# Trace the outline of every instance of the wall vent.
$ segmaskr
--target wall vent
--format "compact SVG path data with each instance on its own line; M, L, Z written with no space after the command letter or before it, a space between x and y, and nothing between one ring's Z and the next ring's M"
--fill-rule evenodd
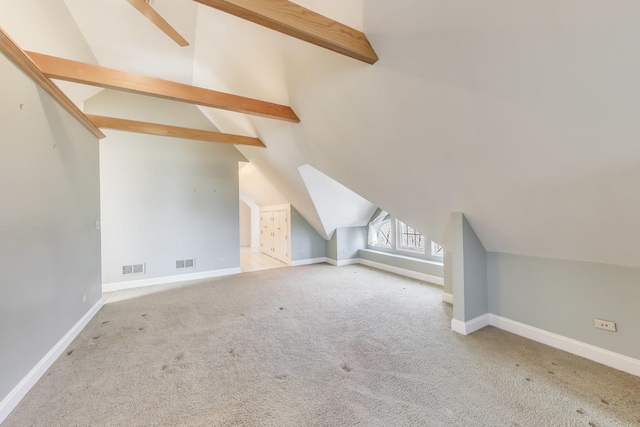
M145 264L134 264L132 265L128 265L122 266L122 275L138 275L145 274L146 268L145 269Z
M176 269L180 270L185 269L191 269L195 268L195 259L187 259L185 260L177 260L176 263Z

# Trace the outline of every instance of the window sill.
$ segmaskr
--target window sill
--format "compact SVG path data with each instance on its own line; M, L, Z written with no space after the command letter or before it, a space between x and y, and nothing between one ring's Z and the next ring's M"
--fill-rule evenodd
M404 259L426 264L429 264L439 266L443 266L443 262L434 261L430 260L403 255L375 250L373 249L366 248L359 251L363 251L383 255L394 258Z

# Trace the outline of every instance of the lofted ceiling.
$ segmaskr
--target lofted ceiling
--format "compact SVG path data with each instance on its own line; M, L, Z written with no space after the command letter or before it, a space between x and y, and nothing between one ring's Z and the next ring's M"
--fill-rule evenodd
M294 124L203 107L197 107L223 132L259 137L269 148L237 147L320 233L327 232L297 168L308 164L438 241L451 212L463 211L488 250L640 267L636 246L640 238L640 193L636 188L640 178L640 122L634 117L639 105L640 54L636 46L640 5L629 0L610 4L594 0L554 0L527 3L496 0L477 2L389 0L298 0L301 5L364 31L380 59L372 66L287 36L189 0L155 0L154 5L192 44L181 49L123 0L0 0L0 25L26 49L186 83L291 106L302 122Z

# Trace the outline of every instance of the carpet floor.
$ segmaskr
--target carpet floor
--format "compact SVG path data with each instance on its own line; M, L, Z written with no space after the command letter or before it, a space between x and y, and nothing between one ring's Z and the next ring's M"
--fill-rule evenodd
M491 327L465 337L450 331L451 307L441 301L441 289L409 279L361 266L335 267L325 264L248 273L205 281L116 292L1 426L30 426L536 426L640 426L640 379L595 363Z

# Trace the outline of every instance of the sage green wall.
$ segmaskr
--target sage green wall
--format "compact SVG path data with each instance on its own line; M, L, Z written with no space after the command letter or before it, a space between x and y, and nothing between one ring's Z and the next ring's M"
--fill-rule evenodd
M352 259L357 259L359 256L359 250L366 247L367 241L367 226L360 226L358 227L345 227L336 229L330 240L326 241L326 256L335 261L342 261Z
M487 274L487 253L482 243L464 215L462 215L463 225L464 253L465 310L465 321L473 319L489 312L488 299Z
M326 253L326 257L336 261L338 260L338 246L337 229L333 234L331 238L331 239L325 241Z
M0 198L4 201L0 213L0 402L53 347L101 298L100 257L100 231L96 229L96 221L100 219L99 195L98 140L2 55L0 55L0 79L2 83L2 95L0 99L0 127L2 134L2 154L0 158ZM84 294L87 302L81 302Z
M395 256L391 256L385 253L373 251L373 250L364 249L359 251L359 257L363 259L388 265L390 266L425 274L432 275L438 277L443 277L443 265L434 261L430 261L414 259L407 257Z
M359 257L359 249L366 248L367 240L367 226L361 226L359 227L349 227L339 228L336 230L337 240L337 259L342 260L355 259Z
M100 165L101 209L103 221L102 258L103 280L105 284L164 277L239 267L239 185L238 162L246 159L231 145L106 130L107 138L100 142ZM131 119L201 129L216 130L196 106L177 102L106 90L85 102L85 109L90 113L116 117L123 115ZM146 274L131 276L122 276L122 265L146 263ZM176 260L196 259L195 268L187 270L176 270Z
M640 360L640 269L603 264L552 259L500 253L488 253L488 263L489 309L491 313L589 344ZM619 329L616 333L596 329L593 322L594 318L615 321Z
M445 250L443 261L444 261L443 269L444 271L444 281L443 292L449 294L453 294L452 283L452 265L451 258L452 256L450 252Z
M452 213L445 235L446 249L451 254L450 261L450 282L454 299L453 314L455 319L466 322L484 314L488 313L488 300L486 252L484 247L466 218L462 213Z
M322 258L326 256L326 249L325 240L305 219L292 205L291 207L291 249L292 253L291 260L294 261L318 258Z

